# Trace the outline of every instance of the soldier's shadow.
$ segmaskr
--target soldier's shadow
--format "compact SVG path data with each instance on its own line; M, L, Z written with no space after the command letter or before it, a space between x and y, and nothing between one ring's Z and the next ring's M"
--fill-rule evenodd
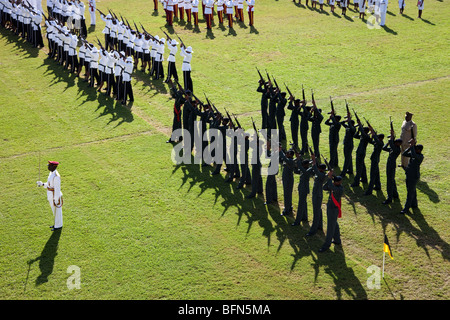
M53 231L50 237L44 247L40 255L34 259L28 260L28 265L31 266L34 262L39 261L39 266L41 273L36 279L35 284L37 286L47 282L50 275L52 274L54 266L55 258L57 254L58 244L61 235L62 229L58 229L60 230Z
M2 38L6 38L6 40L8 44L13 43L16 48L16 50L26 58L33 58L38 57L40 49L36 48L33 47L26 39L22 39L21 36L15 34L13 31L0 27L0 34Z

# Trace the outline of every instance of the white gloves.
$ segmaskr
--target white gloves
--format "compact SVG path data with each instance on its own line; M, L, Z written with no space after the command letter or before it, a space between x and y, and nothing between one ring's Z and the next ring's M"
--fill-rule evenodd
M37 181L37 186L39 187L44 186L44 183L41 181Z

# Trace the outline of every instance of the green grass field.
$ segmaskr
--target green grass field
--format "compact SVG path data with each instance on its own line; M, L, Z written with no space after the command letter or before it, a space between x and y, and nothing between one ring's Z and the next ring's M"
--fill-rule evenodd
M345 99L380 132L388 135L390 115L399 134L405 111L412 112L419 131L418 139L425 147L418 193L419 208L406 215L399 214L406 197L403 171L397 171L400 200L389 206L382 206L386 193L385 163L388 155L383 152L380 165L383 190L364 197L364 188L351 188L345 180L346 197L343 201L343 218L339 220L343 244L323 254L317 253L324 240L324 234L305 239L309 224L294 228L291 219L280 216L283 200L280 173L278 179L279 206L265 206L263 195L251 200L245 198L250 189L236 190L236 183L225 184L225 175L210 177L211 168L194 165L175 166L171 160L171 145L165 143L171 131L173 103L167 86L137 70L133 79L135 102L128 108L102 95L46 57L47 47L39 51L4 29L0 30L0 232L0 299L254 299L295 300L300 299L449 300L450 249L448 159L450 155L447 139L450 133L447 123L450 85L448 2L432 0L426 3L422 20L418 19L415 3L407 3L404 16L399 15L396 1L391 1L385 29L369 29L352 8L345 17L331 14L327 5L325 13L289 1L257 0L254 28L236 22L234 32L217 24L208 33L200 13L200 30L177 21L167 30L162 8L154 15L151 1L97 1L97 7L104 12L109 8L132 21L141 22L148 31L161 36L160 26L170 34L177 33L194 51L192 76L196 95L201 98L205 92L217 107L237 114L244 127L251 128L251 116L260 124L260 97L256 90L259 77L255 67L268 72L299 96L302 83L308 93L313 89L319 106L328 112L330 95L339 114L345 113ZM64 227L61 233L53 234L48 228L53 222L44 190L36 187L41 161L40 180L47 180L46 160L59 160L62 179ZM384 233L388 236L395 260L386 257L385 276L377 290L367 285L369 266L382 267ZM66 283L70 275L66 270L74 264L81 270L81 289L69 290ZM102 39L103 22L97 16L97 27L89 33L88 40ZM322 126L321 151L328 155L328 129ZM285 124L290 138L288 110ZM296 213L297 191L294 187L294 208ZM340 164L343 160L342 143L339 148ZM181 59L177 57L177 67L181 75ZM309 214L312 221L312 205L309 200Z

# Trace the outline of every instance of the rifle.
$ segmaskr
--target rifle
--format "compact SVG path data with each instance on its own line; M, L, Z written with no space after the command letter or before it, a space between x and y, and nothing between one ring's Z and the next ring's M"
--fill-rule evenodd
M393 122L391 116L390 117L390 128L392 133L393 134L388 137L389 138L395 139L393 138L395 138L394 131Z
M95 9L102 15L106 17L106 15L101 11L97 8Z
M276 87L278 90L279 92L280 90L275 78L274 77L274 82Z
M135 22L133 21L135 27L137 32L140 33L141 33L138 28Z
M297 145L294 143L290 143L291 147L292 145L292 149L293 149L297 156L297 158L299 154L301 159L302 159L301 151L299 150Z
M344 118L350 119L351 116L349 108L347 101L348 100L345 100L346 104L347 116Z
M265 82L263 76L262 77L261 73L257 67L254 68L256 68L258 73L260 77L260 80L263 81L261 82L265 84Z
M308 147L310 155L314 155L313 154L315 155L311 147L309 145Z
M168 40L172 41L172 39L160 26L160 28L163 32Z
M271 84L272 83L269 75L266 69L266 74L268 78L268 80Z
M224 108L225 111L234 130L236 129L236 127L232 120L232 119L226 108Z
M295 98L285 83L285 86L291 98L292 96L293 100Z
M335 115L335 111L333 103L331 96L330 95L331 110L332 111L327 114L332 114L333 116Z
M234 115L236 114L232 114L235 119L236 125L237 123L238 128L243 129L236 116Z
M370 124L368 120L364 117L363 117L366 122L368 126L368 127L373 129L373 128Z
M255 122L253 119L253 117L251 117L252 122L253 126L253 128L255 131L257 138L259 138L259 136L258 131L256 127Z
M362 125L361 122L355 110L352 108L353 111L357 120L357 122L359 125L360 123L362 127Z
M305 93L304 88L302 83L302 97L304 102L306 103Z
M333 171L333 170L330 165L326 158L323 156L323 155L322 153L322 157L329 171ZM333 175L334 177L334 174Z
M186 48L186 47L181 39L177 33L175 32L176 35L180 41L181 45Z
M130 25L127 19L125 17L126 24L130 30L133 30Z
M104 51L104 47L102 46L101 42L96 35L97 42L102 50Z

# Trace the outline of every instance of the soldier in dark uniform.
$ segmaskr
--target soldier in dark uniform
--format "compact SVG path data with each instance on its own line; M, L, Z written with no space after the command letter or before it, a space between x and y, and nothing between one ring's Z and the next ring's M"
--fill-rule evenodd
M238 183L237 189L239 189L243 188L244 184L246 185L250 185L251 183L251 175L249 167L248 155L249 147L249 134L243 132L244 136L244 161L241 165L241 176Z
M356 157L355 161L356 173L354 178L354 182L350 185L353 187L359 186L359 182L363 182L363 183L367 182L367 173L365 164L364 160L365 160L367 146L370 140L369 132L369 128L363 126L360 120L357 120L358 124L358 129L354 137L356 139L360 140L358 147L356 151Z
M380 173L379 168L380 156L384 143L383 145L384 134L377 134L372 127L369 127L370 132L371 130L372 138L369 143L373 144L373 151L370 158L371 162L370 172L370 176L368 188L364 194L365 195L371 195L373 190L381 190Z
M172 128L172 132L173 132L178 129L182 129L182 110L181 108L185 101L185 98L182 90L177 90L177 88L171 81L170 83L171 93L173 98L175 99L174 106L174 115ZM169 138L169 140L165 142L169 143L174 142L176 142Z
M278 95L278 102L276 110L276 119L279 132L280 141L284 141L287 139L285 130L284 126L285 108L287 101L286 96L286 92L279 92Z
M311 236L315 234L319 230L323 231L323 217L322 210L323 190L323 186L325 181L327 177L325 164L317 164L317 162L314 154L311 155L312 160L314 176L314 181L312 195L313 217L313 221L309 231L305 236Z
M227 118L222 118L222 123L216 128L221 132L222 138L221 146L222 146L223 159L221 163L219 159L217 159L218 162L215 169L211 174L211 175L215 175L219 174L223 163L225 163L226 167L225 171L229 171L229 168L227 163L226 160L227 155L226 132L229 126L229 119Z
M293 173L297 166L297 161L293 159L294 153L293 149L288 150L285 154L280 145L279 151L280 155L280 161L283 166L282 179L283 190L284 198L284 208L282 212L284 216L292 214L293 209L292 204L292 197L294 182L294 177Z
M278 173L278 169L277 172L273 174L269 174L267 175L265 193L265 205L267 205L273 203L277 203L278 199L277 194L277 189L276 176ZM270 139L267 143L267 157L270 158L271 156L271 143ZM269 166L269 167L273 165L272 161Z
M351 116L349 113L346 120L341 122L342 126L344 126L345 130L345 134L343 142L344 164L340 174L342 178L347 174L353 174L353 160L352 162L353 155L354 141L353 141L355 133L356 133L356 129L354 125L354 120L351 120Z
M305 101L302 101L300 115L301 118L300 123L300 135L302 143L300 154L305 155L308 151L308 140L309 120L311 107L310 106L306 106Z
M261 142L259 137L257 133L255 133L256 136L252 138L256 139L256 143L253 144L252 159L251 164L252 162L251 183L252 188L250 194L245 197L247 198L252 198L256 196L256 193L263 194L263 183L261 173L261 164L260 160L261 148Z
M299 116L301 105L300 106L300 101L299 99L295 99L295 101L293 96L291 96L289 100L288 109L293 111L292 112L290 118L292 139L294 146L298 147L298 140L299 120Z
M192 118L190 113L194 113L194 108L192 104L191 95L191 91L186 89L185 94L182 115L182 121L183 129L187 130L189 134L190 134L191 130L190 125L190 121ZM193 135L190 135L189 140L188 138L187 140L183 135L183 139L184 143L187 143L187 141L190 141L191 146L184 145L184 150L188 150L188 146L192 151L193 143Z
M321 109L318 109L316 105L314 99L313 101L313 107L309 119L312 123L311 132L311 136L314 150L313 150L317 160L321 159L320 158L319 143L320 139L321 127L321 123L323 119L323 116L321 112Z
M339 132L341 128L341 122L340 124L341 116L337 115L335 115L332 111L329 118L325 122L326 125L330 126L329 131L329 141L330 157L329 164L331 168L339 167L338 166L338 154L339 136Z
M308 221L307 206L307 196L310 192L309 183L310 177L314 174L313 169L309 165L311 160L304 159L294 172L300 174L300 180L298 186L299 201L297 214L294 223L292 223L292 226L300 225L300 221Z
M332 243L339 245L341 244L340 231L339 225L337 220L341 215L341 198L344 192L344 189L342 185L342 176L337 176L333 177L333 171L328 171L328 177L329 179L324 186L323 190L330 192L329 198L327 204L327 223L326 238L324 243L318 252L323 252L329 249Z
M230 145L229 156L230 154L230 160L232 160L232 164L231 162L227 167L229 167L230 171L229 172L229 177L224 181L227 182L232 182L234 178L240 178L240 171L239 164L237 159L238 149L238 138L236 134L232 139L234 140L234 144L233 142L234 147L232 149L232 145ZM236 129L232 127L232 123L230 120L229 124L229 128L228 129L235 131L236 131Z
M269 89L269 82L265 83L261 80L259 80L259 85L256 91L261 93L261 107L262 123L262 127L260 128L264 129L268 128L268 109Z
M267 134L268 134L267 138L270 139L271 137L271 130L275 130L277 128L276 115L276 111L278 100L278 96L279 92L278 88L272 87L268 87L270 88L269 99L269 106L268 111L269 109L268 118L268 127Z
M420 178L420 166L424 158L422 151L424 146L420 144L416 145L416 140L412 139L410 141L410 147L405 150L402 155L410 158L409 162L405 170L406 178L407 198L404 207L401 211L402 214L405 214L409 212L409 208L418 208L416 189L416 185Z
M399 197L397 189L395 178L396 169L397 165L396 166L396 161L401 152L402 139L395 139L393 130L392 129L389 141L383 146L383 150L389 153L386 166L387 186L387 199L382 204L389 204L395 199Z

